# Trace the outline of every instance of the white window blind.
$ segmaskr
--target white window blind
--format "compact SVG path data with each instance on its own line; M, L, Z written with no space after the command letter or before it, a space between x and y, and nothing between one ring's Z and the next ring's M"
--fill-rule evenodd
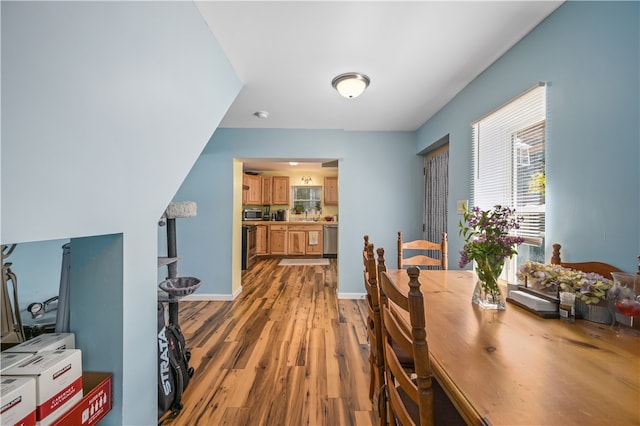
M498 204L516 209L516 214L525 218L518 233L525 238L525 244L519 247L517 261L518 265L527 260L544 261L545 199L546 184L545 161L546 99L546 86L542 83L530 89L472 124L472 144L473 156L471 194L472 204L483 209L489 209ZM516 265L514 260L507 275L512 283Z

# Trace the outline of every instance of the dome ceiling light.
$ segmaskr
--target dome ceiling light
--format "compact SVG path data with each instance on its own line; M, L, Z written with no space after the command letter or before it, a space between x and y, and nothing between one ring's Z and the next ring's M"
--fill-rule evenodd
M359 73L352 72L339 75L332 80L332 85L344 98L352 99L361 95L368 86L370 82L369 76Z

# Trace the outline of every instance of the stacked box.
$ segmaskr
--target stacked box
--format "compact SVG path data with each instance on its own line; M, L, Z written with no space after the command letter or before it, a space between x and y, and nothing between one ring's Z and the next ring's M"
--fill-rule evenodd
M1 377L0 382L0 425L13 426L32 426L36 424L36 402L35 398L36 392L36 380L30 377Z
M3 378L12 377L30 377L36 380L36 415L37 425L42 426L50 425L74 405L81 400L83 395L82 386L82 372L81 351L77 349L64 349L53 351L41 351L3 372Z
M43 351L51 351L61 349L75 349L75 337L74 333L45 333L3 351L3 353L37 353Z
M83 388L84 396L81 401L56 420L53 426L94 426L99 423L101 419L105 417L112 407L112 374L101 372L84 372L83 377Z
M4 374L4 371L23 361L28 358L34 355L30 353L18 353L2 352L0 355L0 375Z

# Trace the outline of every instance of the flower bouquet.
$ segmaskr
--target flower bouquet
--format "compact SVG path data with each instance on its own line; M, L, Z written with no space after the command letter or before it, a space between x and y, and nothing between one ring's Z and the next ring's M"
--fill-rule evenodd
M515 210L504 206L496 205L493 209L484 211L477 207L465 212L463 216L464 221L459 221L460 235L465 239L465 244L462 250L459 265L462 268L472 261L476 264L476 270L479 280L473 295L472 302L484 308L495 309L505 309L505 302L498 284L498 279L503 269L505 260L518 253L515 246L523 242L523 237L512 235L512 231L516 230L523 219L515 216Z

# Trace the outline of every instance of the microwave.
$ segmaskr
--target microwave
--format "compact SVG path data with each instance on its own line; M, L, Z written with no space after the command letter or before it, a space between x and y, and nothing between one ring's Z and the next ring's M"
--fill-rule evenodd
M262 210L258 209L244 209L243 212L243 220L247 221L256 220L262 220Z

